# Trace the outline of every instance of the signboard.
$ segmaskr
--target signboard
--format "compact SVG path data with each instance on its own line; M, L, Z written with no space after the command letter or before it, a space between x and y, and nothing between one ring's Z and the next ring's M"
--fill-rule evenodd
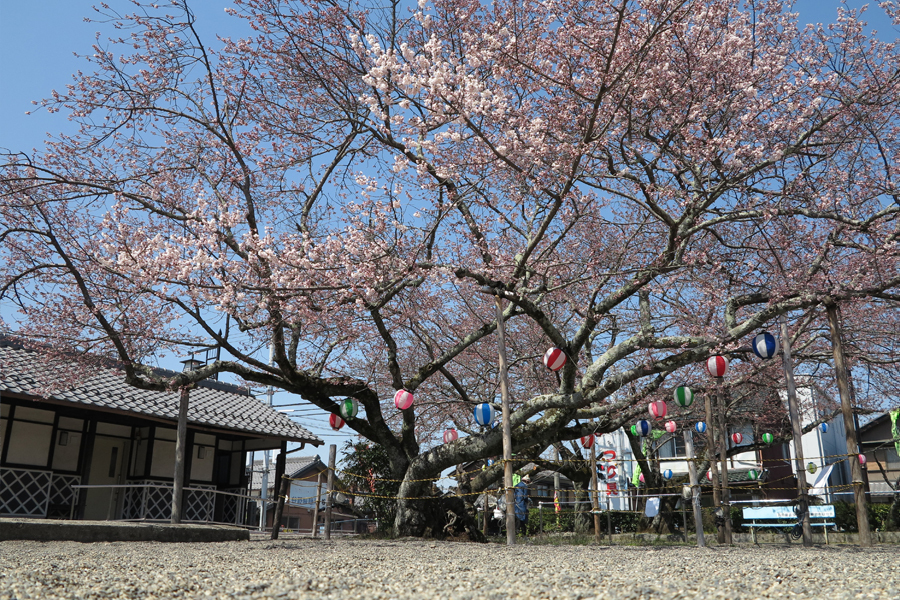
M618 473L616 464L617 454L615 450L611 449L602 449L598 456L597 466L598 474L601 480L605 480L608 495L615 495L618 493L617 480Z
M743 515L744 519L787 519L796 520L797 516L794 512L794 506L774 506L770 507L747 507L743 508ZM810 505L809 510L810 518L835 518L835 509L833 505Z

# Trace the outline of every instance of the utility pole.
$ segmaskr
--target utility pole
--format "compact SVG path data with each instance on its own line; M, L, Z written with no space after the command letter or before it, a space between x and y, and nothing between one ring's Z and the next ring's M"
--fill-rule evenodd
M516 527L514 504L514 494L512 472L512 454L510 412L508 386L508 367L505 343L505 326L503 316L502 300L499 296L495 296L496 313L498 322L500 382L501 388L502 416L502 434L504 469L504 485L506 492L506 506L507 546L515 545Z
M593 497L592 504L595 533L595 540L598 544L602 541L600 527L599 500L599 490L597 469L596 456L596 438L591 443L590 452L592 476L591 477L591 485L593 492Z
M710 471L712 475L713 506L718 509L721 508L721 500L719 490L719 474L716 459L716 453L718 446L718 440L716 433L715 421L713 417L712 404L712 396L709 392L704 395L705 409L705 415L708 431L708 441L707 448L709 455ZM725 537L724 526L717 524L717 541L720 545L725 543Z
M779 320L781 332L783 355L783 362L786 379L790 418L792 427L792 434L795 453L795 470L797 479L799 503L802 519L803 546L812 546L811 530L809 514L809 504L802 441L802 431L791 356L791 340L785 315L780 315Z
M325 507L324 540L330 540L331 535L332 503L334 479L334 474L336 458L336 445L333 444L329 446L329 459L326 494Z
M312 537L318 537L318 521L319 505L321 497L322 479L322 472L319 472L317 476L317 486L312 518Z
M190 389L187 385L180 389L179 413L176 436L176 449L171 516L170 523L175 524L181 523L185 464L185 454L187 442L187 419Z
M701 492L698 480L696 465L694 460L695 456L691 431L686 428L683 433L688 462L689 477L692 496L692 504L698 547L705 547L705 539L704 535L701 508ZM687 540L687 531L685 531L686 542Z
M850 466L859 534L860 547L869 547L873 546L868 518L862 469L858 459L859 450L852 407L848 373L843 350L842 335L837 306L833 303L828 303L826 308L832 341L836 375L841 399L842 413L846 436L847 453Z
M717 378L716 394L718 407L719 431L719 437L721 441L721 473L722 493L721 497L724 522L724 532L725 544L732 545L732 533L730 509L730 493L728 485L728 474L727 453L729 437L727 433L726 416L727 401L724 391L723 378Z
M262 497L259 525L259 530L264 532L268 494L268 477L270 465L270 450L264 450L264 461L260 496ZM266 391L267 397L267 405L272 407L273 391L272 386L268 386ZM274 349L274 345L270 341L269 348L269 366L273 365ZM277 481L274 486L277 487L278 483Z

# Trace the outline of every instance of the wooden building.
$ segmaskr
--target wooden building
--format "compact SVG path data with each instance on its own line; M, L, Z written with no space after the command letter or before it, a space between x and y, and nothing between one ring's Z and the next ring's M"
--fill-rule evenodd
M13 339L0 336L0 517L165 520L170 519L179 393L141 390L127 385L113 363L90 369L72 385L53 385L53 376L66 370L66 362L23 347ZM321 439L236 386L207 379L190 391L185 471L184 521L245 524L248 520L246 453L269 449L286 449L288 441L319 446ZM105 486L78 489L78 485Z

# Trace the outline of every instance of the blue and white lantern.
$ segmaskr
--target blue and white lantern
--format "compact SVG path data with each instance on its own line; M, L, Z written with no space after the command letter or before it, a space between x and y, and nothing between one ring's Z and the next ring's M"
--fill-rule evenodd
M496 417L496 410L490 403L480 403L474 407L474 418L479 425L491 425Z
M827 433L828 429L828 427L827 423L822 422L819 427L822 433Z
M767 332L762 332L754 337L752 343L752 349L757 356L763 359L769 359L773 357L777 350L777 343L774 336Z
M694 428L696 432L702 434L706 432L707 428L707 426L705 422L701 421L696 423Z
M645 437L649 435L651 430L651 425L649 421L645 420L639 420L636 425L635 428L637 432L640 436Z
M666 469L668 470L663 471L663 475L664 479L668 480L672 479L673 475L673 471L670 469Z

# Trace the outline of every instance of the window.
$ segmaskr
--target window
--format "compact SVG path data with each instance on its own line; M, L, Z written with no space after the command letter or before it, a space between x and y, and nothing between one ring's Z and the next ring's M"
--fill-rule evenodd
M673 435L659 447L659 458L665 458L686 457L686 452L683 435Z

